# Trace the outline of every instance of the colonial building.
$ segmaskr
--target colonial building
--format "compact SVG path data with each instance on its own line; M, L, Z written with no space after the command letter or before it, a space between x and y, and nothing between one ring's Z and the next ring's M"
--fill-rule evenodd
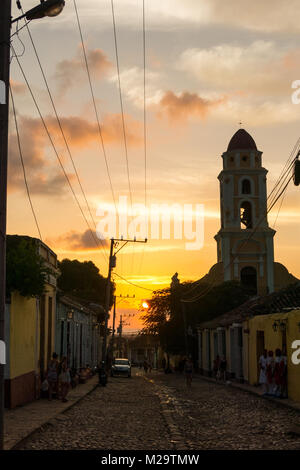
M278 348L286 352L288 369L288 395L292 399L300 402L300 384L299 365L292 360L294 351L293 346L294 342L299 340L300 330L300 281L288 287L269 295L261 297L256 296L237 308L210 321L198 325L199 368L206 375L213 375L213 361L217 355L226 357L227 363L227 379L234 379L254 385L258 385L259 379L259 359L265 349L274 351Z
M57 297L56 322L56 335L55 350L60 358L66 356L70 367L76 370L86 366L95 367L100 364L101 356L102 338L100 338L100 325L103 320L104 314L104 310L101 305L91 304L59 293Z
M5 319L5 335L7 347L7 359L5 367L5 406L12 408L38 398L40 391L40 384L47 369L47 365L54 350L55 329L57 255L39 239L28 237L20 237L31 241L49 269L46 281L44 294L39 298L27 298L22 296L16 291L12 293L6 304Z
M276 231L269 227L267 213L267 171L262 165L262 152L258 150L254 139L243 129L239 129L230 140L226 151L222 154L223 168L218 177L220 184L220 209L221 227L215 237L217 244L217 264L212 267L209 274L202 279L217 284L225 281L236 280L252 288L253 294L265 295L297 281L282 264L274 262L274 252L273 239Z

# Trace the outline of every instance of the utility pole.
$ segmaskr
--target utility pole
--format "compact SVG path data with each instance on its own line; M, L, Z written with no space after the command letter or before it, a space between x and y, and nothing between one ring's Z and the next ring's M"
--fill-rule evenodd
M128 243L146 243L148 239L140 240L136 240L136 238L132 239L117 239L111 238L109 264L108 274L106 287L105 308L105 318L104 335L102 349L102 363L105 369L107 369L107 332L109 313L109 307L111 291L111 278L112 270L116 265L116 254ZM123 243L119 249L114 253L114 247L118 245L119 243Z
M9 107L9 92L11 24L23 18L30 20L42 18L45 16L57 16L62 10L65 4L64 0L47 0L40 2L40 4L28 11L19 17L12 20L11 15L11 0L1 0L0 5L0 354L0 451L4 446L4 375L5 353L5 311L6 289L6 222L7 200L7 172L8 150L8 129Z
M10 58L10 38L11 16L11 0L2 0L0 8L0 84L1 88L0 105L0 341L5 349L5 309L6 287L6 219L7 197L7 171L8 149L8 125L9 103L9 80ZM0 361L0 451L4 446L4 372L5 356Z
M115 328L116 310L116 298L120 298L123 300L129 299L134 299L135 297L135 295L131 296L127 295L128 296L122 296L122 294L118 296L115 295L114 298L113 318L112 336L111 343L111 352L113 357L114 344Z
M109 312L109 308L111 289L111 275L113 267L115 267L116 263L116 259L114 255L113 256L114 240L112 237L110 247L109 265L107 281L106 287L105 306L105 318L104 335L102 347L102 363L105 369L106 369L106 362L107 356L106 358L107 340L107 332Z

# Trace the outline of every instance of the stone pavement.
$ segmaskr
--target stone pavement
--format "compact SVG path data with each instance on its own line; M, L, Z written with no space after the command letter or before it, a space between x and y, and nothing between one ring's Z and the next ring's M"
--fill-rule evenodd
M5 410L4 423L4 449L7 450L11 449L35 431L58 416L60 413L64 412L70 408L85 396L95 389L98 383L98 376L96 375L83 384L80 384L69 392L68 397L68 402L64 403L60 400L53 399L51 402L46 399L41 399L17 408L9 410Z
M187 389L184 375L175 373L167 375L160 373L145 374L141 371L134 370L131 379L121 377L110 379L107 387L98 387L77 404L23 441L18 449L50 449L141 450L203 450L274 449L279 450L300 449L300 414L298 410L287 407L283 408L270 400L265 400L253 393L248 393L234 386L222 386L211 381L195 377L191 389Z
M288 407L286 408L291 408L297 411L300 411L300 403L296 402L291 399L281 399L269 396L263 396L262 393L261 387L257 386L250 385L246 383L240 383L232 381L225 383L222 381L217 382L214 378L210 377L203 376L199 374L195 374L194 378L211 382L215 383L218 385L227 387L228 386L236 388L255 395L265 400L270 401L279 406Z

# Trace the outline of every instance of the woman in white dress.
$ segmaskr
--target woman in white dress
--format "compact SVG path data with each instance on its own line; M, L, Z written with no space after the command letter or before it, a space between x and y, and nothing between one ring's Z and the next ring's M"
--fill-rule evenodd
M266 372L267 364L267 350L264 350L264 351L263 355L260 356L259 361L260 372L259 379L259 383L262 385L263 389L263 394L264 396L267 392L267 376Z

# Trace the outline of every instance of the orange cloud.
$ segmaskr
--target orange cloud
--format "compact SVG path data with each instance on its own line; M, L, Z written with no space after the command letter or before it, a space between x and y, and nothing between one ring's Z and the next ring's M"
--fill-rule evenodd
M99 138L99 133L98 124L95 122L91 122L82 117L74 116L60 118L65 135L72 145L79 147L85 146ZM117 143L123 144L123 133L121 115L116 113L117 114L108 114L104 116L101 125L101 132L105 143ZM127 141L129 145L139 145L142 141L142 135L141 137L142 128L140 123L129 115L125 115L126 135ZM53 117L47 117L47 124L51 133L57 133L57 120Z
M68 189L67 181L56 161L56 157L42 123L40 119L19 115L18 120L22 152L25 166L27 171L30 189L32 193L52 195L59 194ZM59 118L67 140L70 147L83 148L99 139L98 127L97 123L89 121L82 117L69 116ZM8 188L10 192L16 191L24 188L23 174L20 159L17 137L12 127L9 140ZM123 145L123 136L122 123L120 114L106 114L103 119L101 126L102 136L105 144L118 144ZM61 160L64 161L66 153L65 145L56 120L53 116L45 116L47 127ZM139 145L142 141L142 133L141 124L130 116L125 115L127 145ZM69 179L75 178L71 173ZM52 158L49 158L49 151Z
M194 115L198 116L203 119L206 117L206 116L212 109L226 101L225 97L213 100L206 99L199 96L198 94L186 92L183 92L179 95L177 95L171 91L167 91L161 100L160 105L162 109L168 116L172 120L178 120L187 119L190 115Z
M81 50L78 50L76 56L70 59L65 59L57 64L56 69L55 77L58 82L58 86L60 93L66 92L71 87L79 82L82 82L86 78L85 69L85 65ZM90 71L93 74L99 79L106 75L112 66L112 64L101 49L95 49L87 52L87 59Z
M80 251L85 250L98 249L95 242L98 238L96 232L88 229L83 232L71 231L56 238L47 240L47 244L49 241L49 244L60 248L64 248L69 250ZM102 246L107 247L109 243L105 240L102 240ZM101 243L99 240L99 245Z
M18 81L10 79L10 84L12 88L14 93L18 94L22 94L25 93L26 89L26 85Z

